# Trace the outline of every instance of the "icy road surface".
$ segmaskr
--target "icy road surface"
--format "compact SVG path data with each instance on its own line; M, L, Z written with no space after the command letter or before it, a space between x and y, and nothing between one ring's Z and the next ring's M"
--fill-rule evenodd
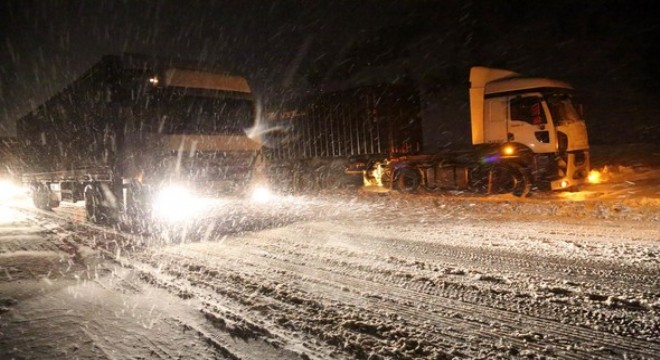
M296 358L378 359L525 358L657 358L660 353L660 231L657 205L623 208L617 203L532 200L393 196L364 196L284 197L262 205L233 200L218 203L193 222L163 226L152 236L135 236L79 223L80 207L64 207L51 214L23 208L5 209L7 221L0 225L0 358L228 358L263 359Z

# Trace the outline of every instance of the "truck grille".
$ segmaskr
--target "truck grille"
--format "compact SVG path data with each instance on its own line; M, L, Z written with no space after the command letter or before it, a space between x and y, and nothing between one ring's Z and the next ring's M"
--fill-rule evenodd
M575 164L576 166L580 166L584 165L586 160L586 156L584 151L579 151L574 153L575 159Z

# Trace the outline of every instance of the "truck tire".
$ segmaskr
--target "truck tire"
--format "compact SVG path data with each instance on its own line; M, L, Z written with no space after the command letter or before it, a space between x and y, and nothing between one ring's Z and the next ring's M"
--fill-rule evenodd
M47 185L39 183L32 186L32 198L34 206L39 209L46 210L50 210L59 206L59 201L56 196L56 195L51 192Z
M396 189L401 192L408 193L412 193L417 191L419 187L421 182L421 178L419 174L416 170L409 168L405 168L398 171L395 181Z
M531 182L529 178L519 166L508 164L498 164L491 167L488 172L488 194L503 194L510 193L515 196L520 197L528 195L531 188Z
M105 207L102 205L103 199L102 193L98 187L93 185L89 185L85 186L84 195L86 216L87 220L97 224L105 223L108 219Z
M37 184L32 186L32 198L34 206L39 209L46 210L51 210L48 206L50 197L48 193L48 189L42 184Z

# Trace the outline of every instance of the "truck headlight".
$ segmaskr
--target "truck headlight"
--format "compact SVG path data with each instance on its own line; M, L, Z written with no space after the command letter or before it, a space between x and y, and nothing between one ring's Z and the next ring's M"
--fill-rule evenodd
M155 217L166 220L176 221L188 219L192 216L199 212L201 204L198 198L188 189L181 185L169 185L159 190L154 199L152 205L152 212Z
M23 188L11 181L7 180L0 180L0 199L8 199L21 196L24 192Z
M270 190L266 187L262 186L259 186L252 190L251 199L253 202L262 203L268 202L272 200L274 196Z

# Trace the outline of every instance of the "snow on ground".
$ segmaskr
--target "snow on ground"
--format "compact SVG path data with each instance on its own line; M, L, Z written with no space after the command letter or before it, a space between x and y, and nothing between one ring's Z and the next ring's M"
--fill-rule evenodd
M467 219L458 224L449 220L441 223L415 222L403 212L396 223L388 217L378 220L357 217L339 222L330 215L321 220L307 221L240 236L160 247L135 256L153 281L187 296L205 298L207 312L215 313L215 309L232 309L232 315L249 321L272 334L277 332L286 344L323 341L338 348L335 356L386 358L441 358L448 357L489 358L515 355L583 358L638 356L650 358L659 350L657 260L638 266L634 253L621 253L629 261L620 263L615 256L606 256L607 261L594 260L575 251L576 233L598 232L600 223L575 224L572 231L557 231L559 224L507 223L498 226L481 220ZM607 231L596 234L602 244L594 246L593 253L608 255L608 245L636 241L635 249L658 255L658 230L649 226L642 231L607 240ZM528 234L511 239L520 226L529 228ZM545 243L550 250L536 252Z
M148 285L134 272L116 262L104 259L105 250L95 247L95 237L108 241L113 236L102 231L86 231L72 223L62 223L50 218L0 205L0 212L3 216L0 225L0 359L145 359L150 358L213 359L236 358L233 337L216 335L214 329L196 307L167 291ZM297 356L263 344L259 341L245 341L241 352L253 358L270 356L285 359Z
M281 196L259 203L230 198L207 202L199 218L157 225L151 235L129 235L114 229L81 224L81 206L64 206L52 213L0 207L4 221L0 222L0 356L78 358L306 358L369 359L532 358L656 358L660 351L660 240L657 166L607 162L606 183L587 186L579 192L555 194L534 193L529 199L504 196L481 197L464 193L386 194L337 192L305 196Z
M609 358L633 357L650 358L660 349L658 271L660 267L660 236L655 215L637 221L633 230L625 217L602 218L598 213L581 212L573 218L545 213L530 213L517 202L542 206L536 199L489 199L391 195L371 197L281 197L266 205L224 201L220 207L208 209L204 218L185 224L165 226L150 248L127 256L146 280L183 298L202 300L200 311L210 320L234 331L250 333L311 357L366 358L506 358L510 357ZM496 212L503 202L513 210Z

